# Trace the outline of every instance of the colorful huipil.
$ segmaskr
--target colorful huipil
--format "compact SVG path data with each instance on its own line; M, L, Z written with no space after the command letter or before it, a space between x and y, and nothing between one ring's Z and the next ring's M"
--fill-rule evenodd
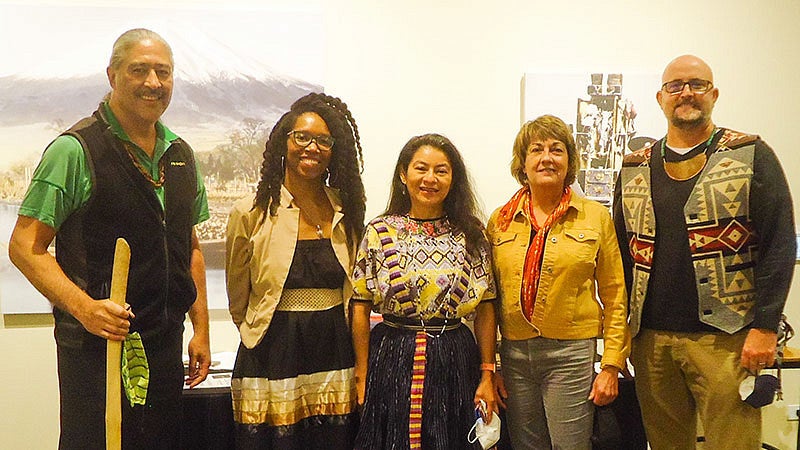
M495 290L488 250L482 248L475 257L467 252L465 235L454 228L447 219L417 220L405 216L387 215L375 219L368 225L357 255L354 273L354 301L368 301L385 319L371 331L366 398L356 448L440 448L471 448L465 437L475 419L473 399L479 379L479 359L476 341L468 328L462 324L461 318L473 319L478 303L495 299Z

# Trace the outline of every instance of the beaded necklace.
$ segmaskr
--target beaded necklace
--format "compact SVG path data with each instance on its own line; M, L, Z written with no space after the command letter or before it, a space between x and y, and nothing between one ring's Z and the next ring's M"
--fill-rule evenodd
M159 179L155 180L147 169L143 167L134 154L134 151L131 145L127 142L123 141L124 146L129 157L134 165L144 177L149 182L156 188L161 188L165 181L165 160L162 156L158 163L159 169Z

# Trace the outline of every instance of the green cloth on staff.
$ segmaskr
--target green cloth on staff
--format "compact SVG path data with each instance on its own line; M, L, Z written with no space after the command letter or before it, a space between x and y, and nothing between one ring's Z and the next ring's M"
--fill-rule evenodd
M149 383L149 366L141 337L138 331L127 335L123 344L123 348L121 360L121 367L122 385L132 408L135 404L145 405Z

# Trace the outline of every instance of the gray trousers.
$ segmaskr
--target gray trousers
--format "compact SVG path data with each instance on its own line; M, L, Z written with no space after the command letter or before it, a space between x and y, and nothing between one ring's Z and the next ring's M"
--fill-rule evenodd
M596 346L596 339L572 340L558 340L538 337L532 339L517 341L503 339L501 346L502 373L508 393L507 406L508 428L514 450L590 450L594 408L588 397L591 390Z

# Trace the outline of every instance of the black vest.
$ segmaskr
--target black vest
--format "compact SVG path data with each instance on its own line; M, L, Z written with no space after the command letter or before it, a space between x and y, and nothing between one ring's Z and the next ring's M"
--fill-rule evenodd
M197 184L195 162L191 148L180 139L173 142L162 157L165 165L165 208L161 207L152 185L133 164L122 143L112 132L101 107L92 116L81 120L66 132L81 141L92 175L92 191L89 201L66 220L56 235L56 259L69 278L95 299L109 298L115 241L119 237L125 238L132 249L126 301L130 304L136 316L131 323L131 332L138 331L146 341L182 326L186 313L196 298L196 289L191 274L191 242ZM56 339L60 345L102 345L102 340L88 333L74 317L55 307Z

